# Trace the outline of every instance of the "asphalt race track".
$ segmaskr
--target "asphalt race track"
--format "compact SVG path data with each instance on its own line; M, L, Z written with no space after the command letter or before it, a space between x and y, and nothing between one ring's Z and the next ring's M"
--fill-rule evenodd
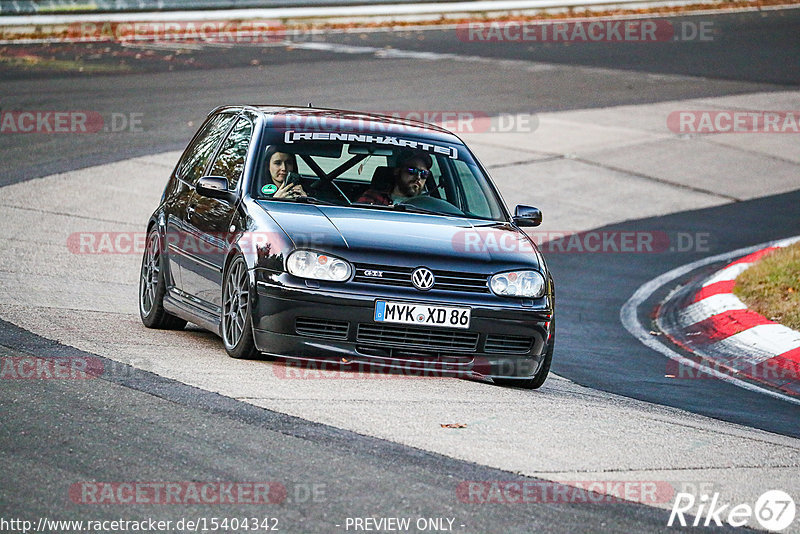
M183 532L175 521L238 517L276 518L283 532L353 532L353 518L441 519L407 531L504 532L665 532L676 493L718 494L722 503L754 503L763 492L777 488L800 500L800 404L712 379L676 379L668 359L632 338L620 321L620 310L638 287L668 270L719 253L800 234L800 154L797 133L696 135L670 131L666 117L680 110L800 110L800 9L675 18L674 23L711 23L711 40L651 43L462 43L454 30L436 29L299 36L289 46L189 47L98 45L6 45L1 54L46 58L36 70L2 66L0 109L9 110L90 110L105 118L101 131L81 134L1 133L0 344L3 358L74 356L104 368L100 380L0 380L0 514L3 519L160 519L174 523L164 531ZM241 102L313 105L379 111L436 113L458 110L491 119L492 131L458 131L488 167L508 203L542 207L545 223L535 232L558 284L558 341L551 377L542 389L532 392L452 379L378 379L369 376L289 379L279 363L229 360L217 338L203 331L159 332L144 329L137 315L138 253L78 254L66 244L76 232L140 232L180 151L208 111L220 104ZM156 482L276 484L279 498L269 504L93 504L84 489L94 483L135 484ZM545 484L554 494L526 502L478 502L463 493L469 481ZM622 234L657 236L657 250L587 252L568 247L571 232L595 233L613 242ZM573 486L599 482L659 487L658 496L582 503ZM638 311L640 323L650 325L650 312L673 287L662 287ZM466 423L466 429L441 428L446 423ZM800 532L799 519L783 532ZM747 526L764 530L754 518Z

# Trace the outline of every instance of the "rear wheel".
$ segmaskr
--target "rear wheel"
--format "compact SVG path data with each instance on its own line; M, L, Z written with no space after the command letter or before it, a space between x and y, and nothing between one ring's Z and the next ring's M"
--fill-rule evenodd
M232 358L245 359L255 358L258 353L255 347L252 329L252 323L250 311L249 280L246 263L241 255L236 255L228 266L223 280L222 311L221 325L223 341L227 352Z
M166 285L161 260L161 244L160 237L156 229L152 229L148 234L141 269L139 289L139 306L140 314L143 324L149 328L178 330L184 328L186 321L167 312L163 306L163 299L166 292Z

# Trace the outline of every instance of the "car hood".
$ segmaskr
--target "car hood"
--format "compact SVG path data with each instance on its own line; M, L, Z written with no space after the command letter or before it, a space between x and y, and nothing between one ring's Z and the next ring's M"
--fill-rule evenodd
M258 202L261 206L283 230L298 248L320 250L339 255L352 262L390 265L407 263L409 258L418 258L417 264L435 268L484 272L496 272L501 268L539 268L541 264L539 252L523 232L509 224L454 217L392 211L377 209L314 205L284 202Z

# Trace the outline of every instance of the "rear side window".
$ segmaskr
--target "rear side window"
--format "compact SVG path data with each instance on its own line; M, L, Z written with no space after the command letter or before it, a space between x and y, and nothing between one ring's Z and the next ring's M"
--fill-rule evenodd
M221 114L214 117L205 124L200 134L190 146L187 150L179 165L178 172L178 176L185 181L192 185L202 176L209 158L218 144L222 136L227 130L234 118L234 115L228 114Z
M225 177L228 181L230 190L235 190L242 175L251 138L253 129L251 122L245 118L240 118L237 122L224 142L220 151L209 174L215 176L220 176Z

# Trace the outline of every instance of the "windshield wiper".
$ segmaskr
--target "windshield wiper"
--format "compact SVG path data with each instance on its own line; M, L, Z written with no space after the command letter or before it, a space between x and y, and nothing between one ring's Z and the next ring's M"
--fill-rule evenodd
M369 209L390 210L394 210L394 206L390 205L378 204L372 204L364 202L355 202L351 204L351 207L365 208Z
M385 210L390 211L398 211L419 213L441 215L448 215L445 213L428 209L409 204L402 204L404 203L389 205L361 203L352 203L351 207Z
M329 201L320 199L312 196L300 196L290 199L297 202L304 203L319 205L334 205L336 206L341 205Z
M400 203L392 206L392 209L399 211L405 211L409 212L430 214L441 215L448 215L448 214L441 212L433 210L420 207L412 204L408 204Z
M319 205L340 205L325 200L319 199L315 197L305 196L297 196L299 197L288 198L290 197L278 198L271 198L261 199L259 200L279 201L283 202L302 203L312 204Z

